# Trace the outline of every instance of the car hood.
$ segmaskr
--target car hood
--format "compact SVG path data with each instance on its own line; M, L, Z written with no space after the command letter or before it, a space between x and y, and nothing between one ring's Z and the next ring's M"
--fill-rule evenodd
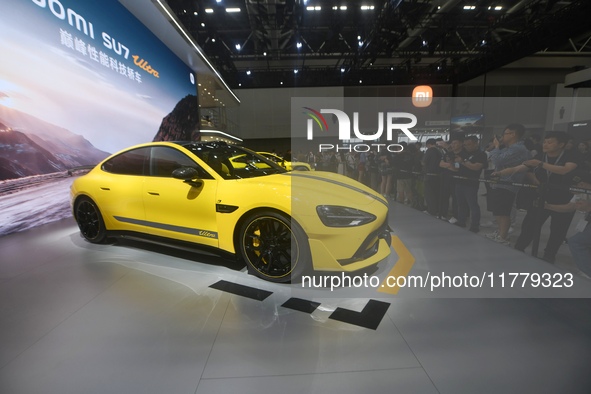
M348 177L330 172L314 171L316 172L291 172L258 178L251 178L247 180L253 180L263 181L267 187L274 183L283 186L290 186L292 203L305 203L322 204L322 203L355 207L363 206L374 203L388 204L386 200L381 195L370 188Z

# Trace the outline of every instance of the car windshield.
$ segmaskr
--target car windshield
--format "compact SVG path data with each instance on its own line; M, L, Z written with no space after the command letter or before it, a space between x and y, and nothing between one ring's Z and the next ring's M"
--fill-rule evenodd
M190 143L183 146L197 156L207 164L221 176L225 179L237 179L257 177L286 172L287 171L272 161L250 150L240 147L231 145L216 143L204 144L194 143Z

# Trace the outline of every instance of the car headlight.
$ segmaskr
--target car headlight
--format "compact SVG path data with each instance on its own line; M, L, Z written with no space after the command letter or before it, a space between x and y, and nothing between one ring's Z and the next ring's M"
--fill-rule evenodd
M319 205L316 209L322 223L328 227L349 227L358 226L369 223L376 220L376 216L372 214L353 208L341 206Z

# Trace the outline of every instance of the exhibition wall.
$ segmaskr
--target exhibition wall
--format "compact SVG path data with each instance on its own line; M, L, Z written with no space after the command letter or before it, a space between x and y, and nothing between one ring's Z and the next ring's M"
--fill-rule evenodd
M512 77L502 78L496 76L497 85L480 85L468 84L457 87L457 97L452 97L452 85L432 85L435 110L428 111L429 115L416 125L418 129L449 129L450 117L490 112L488 127L504 127L507 123L521 122L532 131L549 130L566 130L569 121L589 119L590 115L588 106L591 88L581 88L576 91L561 84L545 85L538 79L536 85L526 84L522 85L516 84L518 80ZM409 103L414 86L368 86L327 88L323 87L311 88L241 89L236 92L241 99L240 112L240 137L255 147L272 147L272 142L268 138L279 139L277 149L286 150L285 144L293 137L290 130L291 100L295 98L337 97L346 98L358 97L363 98L373 97L386 99L397 98ZM528 107L524 109L514 105L516 99ZM502 102L513 103L507 106ZM491 123L493 119L498 123Z

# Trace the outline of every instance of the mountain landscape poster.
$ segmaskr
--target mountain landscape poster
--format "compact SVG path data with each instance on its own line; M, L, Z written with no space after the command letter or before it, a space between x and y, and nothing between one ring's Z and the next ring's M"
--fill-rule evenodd
M161 128L163 121L184 98L195 97L194 106L197 107L195 79L192 70L185 64L116 0L91 1L57 0L5 0L0 3L0 21L3 27L3 38L0 45L3 55L0 64L0 182L61 172L74 168L94 165L111 153L131 145L151 141ZM0 230L9 219L1 218Z

